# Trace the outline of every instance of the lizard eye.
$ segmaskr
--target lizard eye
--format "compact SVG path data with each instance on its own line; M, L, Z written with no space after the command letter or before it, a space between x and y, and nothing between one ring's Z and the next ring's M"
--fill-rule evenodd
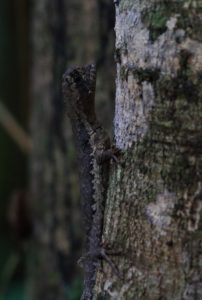
M77 72L75 72L74 76L74 80L76 84L77 83L81 81L81 75Z

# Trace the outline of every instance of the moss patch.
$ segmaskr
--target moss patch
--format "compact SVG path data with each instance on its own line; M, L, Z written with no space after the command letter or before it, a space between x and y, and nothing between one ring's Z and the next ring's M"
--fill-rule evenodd
M190 67L192 54L188 50L184 50L179 53L180 68L175 78L171 76L158 74L153 81L153 85L155 93L155 105L148 119L150 129L142 142L134 150L134 157L137 157L136 165L144 178L149 177L148 182L155 182L155 180L162 180L168 190L177 192L191 186L202 177L202 97L202 76L201 72L197 73L193 73ZM134 75L141 79L152 79L146 74L134 69ZM150 194L155 195L155 187L150 187ZM151 176L154 176L154 180L151 180Z
M154 82L159 79L160 70L158 69L144 68L146 69L140 68L136 68L132 70L132 73L135 79L136 78L139 82L146 81L150 82Z
M202 6L198 8L182 9L178 18L177 24L176 27L184 29L186 31L186 35L192 39L202 42L202 33L201 29L202 25Z
M184 4L187 1L183 1L172 3L169 1L163 1L154 5L152 9L143 10L142 15L142 21L145 26L149 29L150 33L150 40L153 42L162 34L167 30L166 22L173 16L176 15L177 17L177 21L176 28L180 28L186 30L186 35L195 40L202 41L202 36L201 27L202 23L201 18L202 11L202 7L199 3L197 7L185 7Z
M132 73L135 79L140 83L144 81L147 81L152 83L158 80L160 75L160 69L156 68L139 68L132 66L123 66L125 65L121 66L120 75L121 79L123 80L127 80L128 74L131 73Z
M168 19L169 19L173 12L173 3L171 6L169 2L165 2L163 3L159 3L155 5L152 9L148 10L148 9L143 11L142 14L142 21L147 28L149 29L150 33L150 40L153 42L162 34L167 30L166 23Z

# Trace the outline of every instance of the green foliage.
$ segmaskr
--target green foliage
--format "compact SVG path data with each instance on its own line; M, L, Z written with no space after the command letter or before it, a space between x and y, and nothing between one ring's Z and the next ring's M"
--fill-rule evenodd
M67 300L79 300L82 292L82 286L80 278L76 278L71 287L67 291Z
M28 296L27 296L25 287L24 282L20 282L22 281L18 282L17 282L11 286L11 287L5 298L6 299L1 299L4 300L28 300Z
M0 283L0 300L28 300L28 298L26 294L25 283L22 281L14 281L12 280L18 264L19 262L19 255L15 253L11 253L8 257L1 272Z

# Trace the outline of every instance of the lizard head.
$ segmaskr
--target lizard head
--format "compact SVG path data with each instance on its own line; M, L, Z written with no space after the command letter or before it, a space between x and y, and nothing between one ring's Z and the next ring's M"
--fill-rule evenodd
M94 64L90 64L80 67L75 67L67 69L63 76L62 83L62 88L65 100L67 107L67 112L70 117L76 117L80 118L85 117L90 120L95 118L94 105L95 92L96 80L96 68Z

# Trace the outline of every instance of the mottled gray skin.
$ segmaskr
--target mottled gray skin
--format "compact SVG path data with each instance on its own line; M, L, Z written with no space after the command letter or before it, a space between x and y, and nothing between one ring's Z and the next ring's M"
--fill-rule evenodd
M80 177L81 203L84 223L86 236L84 257L81 259L84 267L84 291L81 300L91 300L93 297L93 290L95 282L97 266L99 265L98 261L101 256L101 241L103 221L103 213L107 187L109 169L110 145L110 141L107 135L97 120L95 113L95 96L96 74L95 66L93 64L82 67L69 68L65 73L63 77L63 84L62 84L64 96L67 107L67 113L71 121L77 151Z

